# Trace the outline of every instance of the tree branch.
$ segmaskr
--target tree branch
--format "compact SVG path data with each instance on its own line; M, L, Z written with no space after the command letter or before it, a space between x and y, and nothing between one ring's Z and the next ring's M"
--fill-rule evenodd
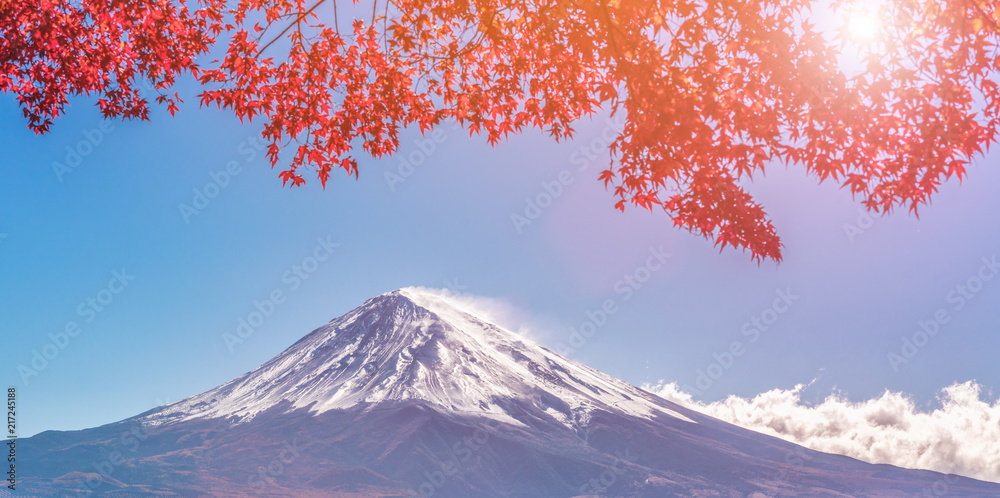
M296 20L287 26L273 39L264 46L257 54L261 54L269 47L279 39L290 29L294 26L298 25L304 17L313 12L313 11L327 0L318 0L312 7L298 16Z

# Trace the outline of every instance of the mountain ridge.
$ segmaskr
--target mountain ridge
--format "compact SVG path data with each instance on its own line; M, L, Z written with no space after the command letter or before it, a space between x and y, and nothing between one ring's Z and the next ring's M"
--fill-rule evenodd
M121 421L82 431L47 431L19 441L19 460L25 461L20 486L31 496L181 496L204 495L308 496L502 496L545 497L612 496L647 497L682 496L911 496L922 493L968 496L999 496L1000 485L927 471L868 464L851 458L813 451L773 437L748 431L673 403L559 355L498 326L440 294L409 288L383 294L314 330L259 367L213 389Z
M681 407L593 369L567 359L527 339L488 322L449 301L446 297L407 287L367 300L363 305L311 332L262 366L216 388L165 407L147 418L152 425L195 417L233 417L235 424L283 401L291 401L290 409L305 408L317 412L388 400L422 399L452 411L478 413L510 423L520 423L496 405L504 398L515 398L527 391L555 417L570 425L575 414L580 416L597 407L643 417L662 413L695 423L677 410Z

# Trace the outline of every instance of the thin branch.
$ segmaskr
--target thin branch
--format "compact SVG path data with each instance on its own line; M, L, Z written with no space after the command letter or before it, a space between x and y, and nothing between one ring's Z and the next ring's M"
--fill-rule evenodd
M273 39L264 46L257 54L261 54L269 47L279 39L290 29L294 26L298 25L304 17L310 14L318 7L327 0L318 0L311 8L304 12L299 15L295 21L287 26Z
M986 12L980 4L976 1L974 1L973 4L974 9L979 12L979 13L984 19L988 21L993 28L994 32L1000 33L1000 25L997 21L995 17Z
M389 50L388 52L387 33L388 29L387 25L388 17L388 11L391 0L386 0L385 5L385 9L383 19L383 31L382 35L383 41L383 48L384 52L388 57Z
M333 0L333 7L334 15L335 29L339 35L340 33L338 15L338 10L336 0Z

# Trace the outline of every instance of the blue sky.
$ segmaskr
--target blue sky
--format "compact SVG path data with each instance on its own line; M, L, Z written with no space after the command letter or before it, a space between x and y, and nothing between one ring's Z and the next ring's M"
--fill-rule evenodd
M708 241L674 229L665 213L612 210L614 200L596 178L608 159L600 136L612 125L602 116L579 123L576 140L556 144L535 131L490 148L483 139L445 125L437 135L405 134L398 155L377 161L362 157L358 181L336 174L324 192L316 180L299 189L287 190L253 145L255 130L225 113L186 105L174 119L160 108L149 122L103 122L91 101L77 99L48 136L34 136L25 126L12 95L0 99L0 158L0 321L3 383L18 388L21 437L49 429L70 430L102 425L207 390L258 366L316 327L381 293L414 284L500 299L516 309L532 337L554 350L570 346L570 357L637 385L664 380L699 391L694 398L707 402L815 381L802 395L806 402L817 402L836 389L857 401L890 390L910 393L920 406L933 406L940 388L972 379L995 393L1000 385L995 355L1000 349L1000 279L976 282L984 263L1000 253L996 216L1000 211L1000 178L995 154L975 162L964 185L949 182L917 219L902 212L863 223L849 193L832 184L819 185L797 168L774 167L750 188L770 213L785 243L785 262L756 264L744 252L716 250ZM886 354L903 354L903 337L920 342L918 322L931 320L940 309L946 319L934 336L894 369ZM240 344L225 341L258 307L270 312ZM589 321L600 322L582 344L571 337ZM543 199L553 197L547 208L526 212L526 198ZM610 301L614 310L604 322L597 311ZM213 198L196 205L196 190ZM860 227L849 238L845 223Z

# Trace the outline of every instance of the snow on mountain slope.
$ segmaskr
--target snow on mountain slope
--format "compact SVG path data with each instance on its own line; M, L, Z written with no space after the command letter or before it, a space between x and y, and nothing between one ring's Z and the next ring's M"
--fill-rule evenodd
M150 426L200 418L225 418L236 424L250 420L263 411L278 407L286 412L304 408L314 413L363 405L368 410L385 401L422 400L446 411L484 416L520 426L523 411L509 409L513 402L548 414L567 427L588 418L593 409L652 419L662 413L691 423L696 422L673 410L674 405L617 379L570 360L476 316L447 297L420 289L406 288L372 298L358 308L313 331L264 365L219 387L165 407L144 417Z

